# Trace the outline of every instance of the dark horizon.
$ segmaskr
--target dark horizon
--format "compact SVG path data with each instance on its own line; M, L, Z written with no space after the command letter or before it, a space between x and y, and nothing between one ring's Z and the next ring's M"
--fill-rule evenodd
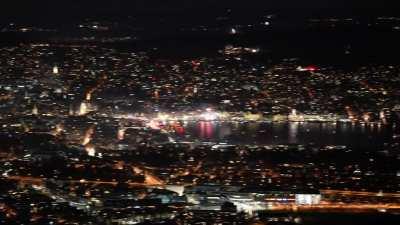
M155 16L166 15L179 16L193 14L200 17L206 15L210 12L219 12L230 9L235 12L243 13L243 16L264 12L281 12L291 14L305 14L309 15L330 14L334 15L339 14L349 15L378 14L396 15L398 11L396 5L393 1L379 1L369 2L347 1L341 0L332 2L324 2L313 0L298 1L294 2L290 0L279 1L275 0L269 1L263 1L257 0L250 3L246 2L235 2L224 0L216 2L210 0L202 1L186 1L182 0L168 1L153 0L147 1L126 1L122 0L110 1L103 0L95 1L91 0L83 2L62 0L58 1L43 0L39 2L28 2L20 0L10 1L1 4L0 12L3 19L33 20L49 21L54 20L68 21L78 17L119 16L117 15L144 16Z

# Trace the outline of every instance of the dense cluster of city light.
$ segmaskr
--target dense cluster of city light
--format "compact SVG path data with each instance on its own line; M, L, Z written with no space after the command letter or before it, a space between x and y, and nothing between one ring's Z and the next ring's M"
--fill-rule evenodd
M272 216L268 213L317 212L345 212L396 213L400 212L399 195L400 103L400 65L372 64L346 69L329 65L312 65L298 58L284 58L272 63L259 58L266 52L262 47L229 44L210 55L175 58L156 56L151 50L143 51L103 44L115 39L109 38L100 44L90 37L84 41L29 43L0 47L0 206L0 223L31 224L137 224L141 223L206 224L249 224L261 221L294 224L300 223L301 219L290 216ZM86 21L77 27L85 32L109 32L113 25ZM221 29L231 38L242 35L246 28L257 27L250 24ZM10 24L2 32L30 32L39 30L34 27L20 27ZM267 16L256 25L269 30L271 16ZM196 31L210 29L199 26ZM328 24L341 21L328 20Z

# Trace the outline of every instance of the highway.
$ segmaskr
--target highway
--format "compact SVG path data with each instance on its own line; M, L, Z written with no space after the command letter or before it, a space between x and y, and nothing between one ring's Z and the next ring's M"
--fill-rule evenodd
M378 203L374 204L370 203L340 203L327 202L316 205L306 205L286 204L279 204L273 205L268 207L268 210L275 211L290 211L311 212L377 212L396 211L400 211L400 203L394 203L386 204Z
M320 190L321 194L326 195L333 195L352 196L356 196L375 197L385 197L396 198L400 198L400 193L390 193L374 192L358 191L340 190Z
M45 178L32 177L24 176L7 176L6 179L13 180L22 183L40 185L44 185L44 184L47 179ZM57 180L57 181L74 184L75 183L87 184L100 185L111 185L116 186L119 182L115 181L111 181L91 180L81 179L79 180ZM126 183L130 186L145 186L143 187L149 186L153 186L151 187L158 186L162 186L162 184L160 180L150 174L146 173L145 174L145 183L129 182Z

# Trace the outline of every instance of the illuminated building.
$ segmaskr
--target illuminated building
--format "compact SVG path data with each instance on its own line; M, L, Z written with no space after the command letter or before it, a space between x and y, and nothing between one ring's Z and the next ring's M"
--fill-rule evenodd
M299 66L296 68L297 71L306 72L304 71L313 72L317 70L318 70L318 68L314 66L307 66L305 67Z
M120 128L119 127L117 136L118 140L124 140L125 136L126 129L124 128Z
M201 119L207 121L213 121L218 119L219 115L217 112L212 111L212 109L211 108L207 108L206 110L207 111L200 115L200 117Z
M83 115L87 114L88 110L87 108L87 104L84 102L83 101L80 105L79 111L79 115Z
M92 145L89 145L85 146L85 149L88 155L90 156L94 156L96 155L96 151L94 146Z
M53 69L53 74L55 75L59 74L59 70L58 66L54 66Z
M303 115L300 115L298 114L296 109L292 109L291 115L290 113L288 117L289 121L294 122L303 122L305 120Z
M78 112L78 115L82 116L88 114L88 113L96 110L98 108L95 105L90 103L86 101L82 101L84 102L81 102Z
M35 104L32 110L32 114L34 115L38 115L38 109L36 105Z
M295 197L295 201L297 205L313 205L320 204L321 198L321 194L296 194Z

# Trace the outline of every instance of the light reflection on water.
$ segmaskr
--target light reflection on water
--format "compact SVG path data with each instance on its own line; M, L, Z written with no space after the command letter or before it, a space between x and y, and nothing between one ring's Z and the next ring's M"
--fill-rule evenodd
M190 122L185 125L185 134L181 136L181 140L190 141L197 140L211 142L225 142L235 144L306 144L313 143L317 145L346 145L367 148L381 146L382 144L391 140L394 133L394 128L390 125L368 125L345 123L314 123L310 122L298 123L258 123L252 122L248 123L226 122L216 122L203 121L199 122Z

